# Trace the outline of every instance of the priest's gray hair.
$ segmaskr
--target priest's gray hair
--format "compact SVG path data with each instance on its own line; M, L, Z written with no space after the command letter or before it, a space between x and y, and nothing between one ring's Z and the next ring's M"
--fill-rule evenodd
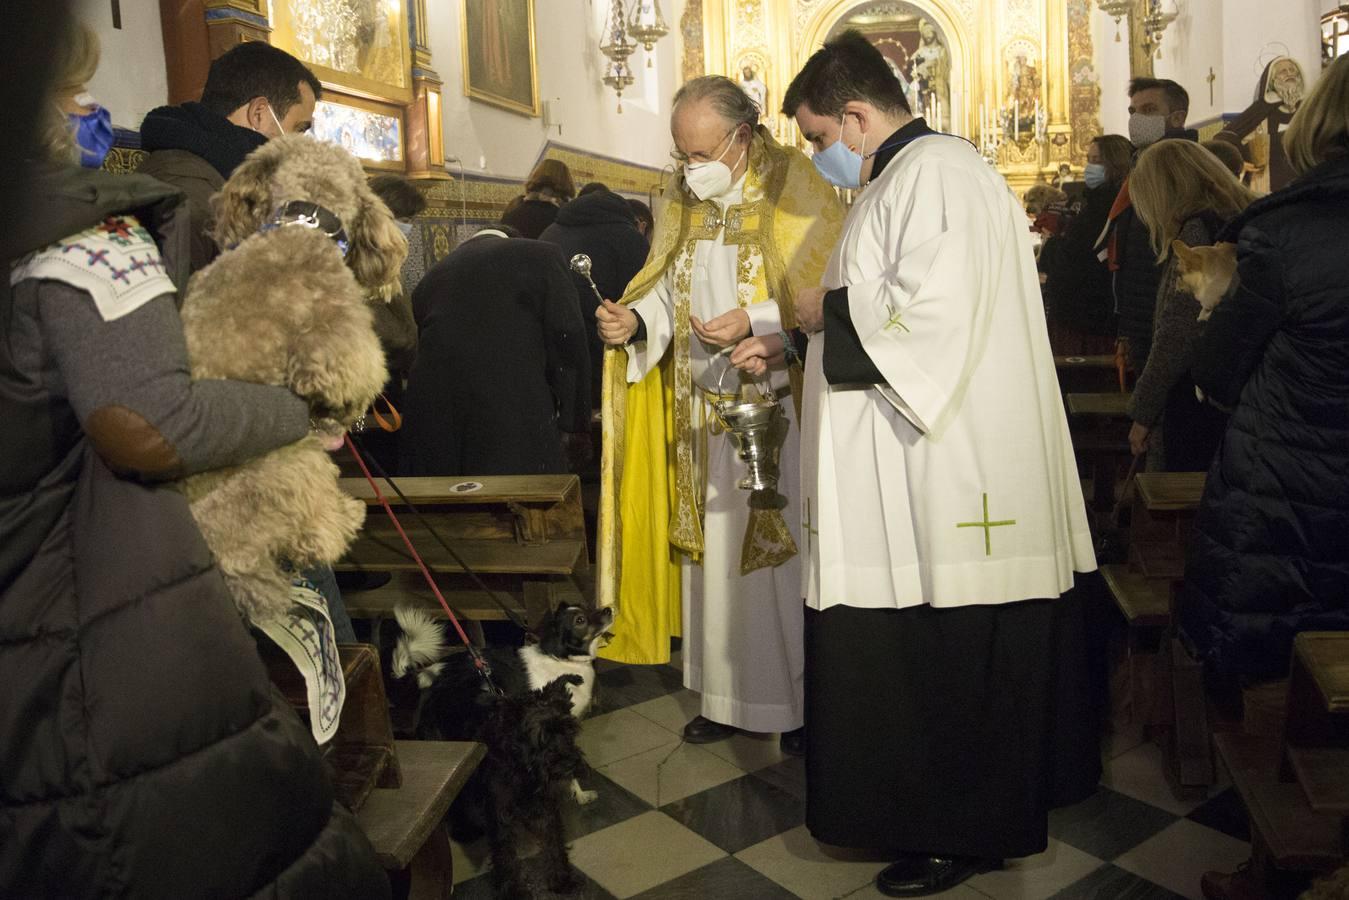
M759 122L759 107L737 83L726 77L718 75L709 75L693 79L685 83L673 97L672 113L682 102L708 100L712 106L728 123L737 127L743 124L754 128Z

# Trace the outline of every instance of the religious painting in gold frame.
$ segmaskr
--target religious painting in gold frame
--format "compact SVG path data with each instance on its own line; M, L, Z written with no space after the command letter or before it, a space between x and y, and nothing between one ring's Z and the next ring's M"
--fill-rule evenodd
M324 84L353 95L391 102L410 103L413 98L407 4L409 0L269 0L272 44L304 61Z
M402 172L406 169L406 120L402 106L326 93L316 105L313 128L309 133L316 139L336 144L351 152L368 169Z
M535 0L461 0L461 31L464 87L467 97L531 116L540 114L535 27Z

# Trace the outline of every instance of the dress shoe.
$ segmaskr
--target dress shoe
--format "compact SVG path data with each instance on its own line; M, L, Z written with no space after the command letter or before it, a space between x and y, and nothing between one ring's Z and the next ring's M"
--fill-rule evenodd
M782 733L780 737L780 749L783 754L795 757L805 757L805 729L803 727L791 731Z
M731 726L718 723L699 715L687 723L683 730L683 737L686 742L696 744L713 743L724 739L735 733L736 729Z
M1204 873L1201 879L1201 890L1206 900L1264 900L1267 895L1258 882L1250 873L1247 865L1243 865L1237 871L1230 873L1211 871Z
M876 886L880 893L894 897L918 897L941 893L958 885L973 876L999 867L999 861L975 857L942 857L906 856L882 870L876 877Z

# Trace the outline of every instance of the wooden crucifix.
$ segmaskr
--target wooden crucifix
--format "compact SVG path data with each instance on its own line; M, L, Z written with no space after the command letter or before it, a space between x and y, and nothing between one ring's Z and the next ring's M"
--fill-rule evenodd
M1206 80L1209 86L1210 98L1210 106L1213 106L1214 100L1213 85L1216 80L1216 76L1212 67L1210 66Z
M122 27L120 0L111 0L112 23L114 28L120 30Z

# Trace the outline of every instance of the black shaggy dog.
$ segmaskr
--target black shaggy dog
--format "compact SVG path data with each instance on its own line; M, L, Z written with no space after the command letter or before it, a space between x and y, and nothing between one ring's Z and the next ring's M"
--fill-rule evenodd
M595 792L581 790L578 779L588 770L576 741L582 716L592 701L595 678L593 660L600 639L613 623L612 610L562 604L528 633L525 645L482 650L500 694L490 691L467 652L447 653L442 624L414 609L396 609L393 630L380 636L391 695L420 692L417 738L431 740L470 740L485 743L487 757L456 800L449 813L454 839L467 843L486 833L489 840L494 880L499 897L530 897L518 854L520 835L530 833L540 842L547 886L555 892L571 892L583 883L570 864L563 834L562 805L569 797L582 804L595 800Z
M562 805L570 794L569 784L586 772L585 760L576 743L581 724L571 713L570 689L580 684L580 676L566 674L539 690L520 695L493 696L485 702L490 709L477 736L487 747L486 758L456 803L461 814L482 816L490 848L493 880L498 898L532 898L520 862L518 838L528 832L539 841L546 887L557 893L578 892L585 883L571 865L563 832Z

